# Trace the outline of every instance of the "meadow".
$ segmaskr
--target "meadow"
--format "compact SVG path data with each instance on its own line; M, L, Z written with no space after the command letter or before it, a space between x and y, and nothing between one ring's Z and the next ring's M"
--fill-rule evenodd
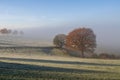
M41 54L35 53L31 54L31 53L22 54L24 53L1 53L0 60L0 80L120 80L120 60L112 60L94 59L86 59L73 57L67 56L49 55L41 55L42 53Z
M10 41L5 41L5 39L3 43L1 39L2 46L1 44L0 51L0 80L120 80L120 60L100 59L91 59L75 57L72 57L62 51L61 50L51 46L35 46L27 46L20 43L20 42L13 43ZM14 41L18 41L20 40L16 40ZM7 38L6 40L8 40ZM14 45L12 44L14 43Z

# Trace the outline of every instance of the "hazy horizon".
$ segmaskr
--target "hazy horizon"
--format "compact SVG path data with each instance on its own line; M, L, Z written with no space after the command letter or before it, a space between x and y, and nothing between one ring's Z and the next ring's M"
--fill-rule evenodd
M24 36L40 40L52 41L52 40L56 34L66 34L66 35L72 30L76 28L82 27L86 27L91 28L93 29L97 37L97 42L99 50L101 49L101 52L105 52L104 48L110 52L115 52L120 53L120 45L119 40L120 40L119 36L120 32L120 4L119 6L120 1L118 0L72 0L0 0L0 28L7 28L12 29L23 30L25 34L24 35Z

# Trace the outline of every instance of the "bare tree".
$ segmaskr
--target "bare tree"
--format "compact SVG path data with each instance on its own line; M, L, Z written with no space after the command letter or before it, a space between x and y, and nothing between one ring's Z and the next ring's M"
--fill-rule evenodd
M75 49L81 51L82 57L84 57L84 52L92 52L93 54L95 47L96 49L96 37L92 29L88 28L79 28L77 29L76 29L69 33L67 37L66 38L66 47L73 49Z

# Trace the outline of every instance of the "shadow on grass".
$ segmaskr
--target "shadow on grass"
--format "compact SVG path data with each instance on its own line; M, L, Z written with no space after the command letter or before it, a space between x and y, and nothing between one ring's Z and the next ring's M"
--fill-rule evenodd
M41 66L31 65L25 64L11 63L4 62L0 62L0 69L11 70L28 70L33 71L31 70L35 71L33 70L40 71L44 71L57 72L61 72L74 73L107 73L109 72L101 71L90 70L78 69L73 69L63 68L53 67ZM0 72L1 75L3 73L1 72Z
M7 51L6 50L8 51L9 49L9 52L15 52L15 53L20 51L27 52L25 51L30 52L32 53L32 51L38 52L42 52L46 54L51 55L51 51L56 48L51 46L45 47L41 47L37 46L39 47L31 46L19 46L15 45L13 46L7 47L3 46L5 47L0 47L0 51L1 50Z
M0 47L0 49L27 49L25 48L30 49L54 49L56 47L50 47L52 46L48 47L50 46L46 47L40 47L28 46L11 46L9 47Z
M119 64L107 64L93 63L82 62L78 62L66 61L61 61L49 60L35 59L30 59L16 58L12 58L0 57L0 59L5 60L11 60L16 61L20 61L33 62L40 62L47 63L51 63L64 64L71 64L76 65L74 64L81 65L87 65L100 66L120 66Z

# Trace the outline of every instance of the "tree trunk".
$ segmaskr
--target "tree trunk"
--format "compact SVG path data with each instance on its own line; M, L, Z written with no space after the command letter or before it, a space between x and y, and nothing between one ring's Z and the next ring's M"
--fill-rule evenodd
M84 51L83 50L81 51L82 57L82 58L86 57L84 55Z

